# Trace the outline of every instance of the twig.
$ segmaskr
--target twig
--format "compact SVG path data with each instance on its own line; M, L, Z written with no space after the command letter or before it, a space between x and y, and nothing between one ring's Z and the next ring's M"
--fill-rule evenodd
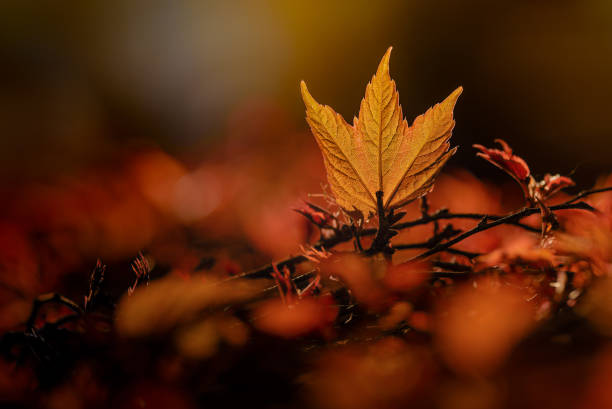
M441 251L462 255L472 259L479 254L458 250L451 247L469 236L502 224L513 225L531 232L540 233L539 229L519 222L521 219L540 212L538 207L524 208L507 216L489 215L474 213L450 213L446 208L426 217L393 225L393 230L401 230L407 228L430 223L440 220L462 219L481 220L488 220L474 228L463 233L448 242L436 246L415 258L421 259ZM588 196L608 191L612 191L612 187L606 187L582 192L561 204L549 207L551 211L574 209L596 211L593 207L585 202L574 202ZM348 228L338 229L332 237L321 240L312 247L317 250L330 249L339 244L351 240L353 236L352 229ZM262 267L230 277L233 279L249 277L255 278L268 277L272 271L272 263ZM307 261L307 257L300 255L287 258L276 263L279 268L290 266ZM360 237L373 236L379 231L375 228L360 230ZM400 249L397 245L393 248ZM409 246L407 244L398 246Z
M357 251L359 252L363 252L363 248L360 239L360 235L359 230L361 226L356 226L351 220L351 230L353 233L355 240L355 246Z
M587 190L582 191L569 200L565 202L564 203L564 204L568 204L573 203L583 198L593 194L605 192L610 191L612 191L612 187L606 187L602 188Z
M402 244L392 246L392 248L396 250L419 249L431 249L427 242L420 243ZM470 252L453 248L447 248L443 250L440 250L449 253L459 255L467 257L469 259L474 259L482 254L478 253Z
M471 267L453 263L448 263L436 262L435 265L441 268L445 268L444 270L436 271L428 271L424 273L434 279L439 278L459 277L471 272ZM279 290L278 282L275 283L261 290L258 297L250 298L248 302L254 302L266 297L269 295ZM311 270L291 277L291 280L295 283L305 282L319 273L315 270Z
M523 218L540 212L540 208L524 208L507 216L488 222L488 217L484 217L482 221L475 227L444 243L439 244L427 251L413 258L408 261L413 261L423 259L432 255L438 252L443 251L449 248L453 245L475 234L503 224L507 224ZM579 209L592 211L596 210L585 202L571 203L566 202L556 206L551 206L549 210L556 210Z
M394 228L399 230L442 220L461 219L481 220L484 216L492 220L499 219L505 216L492 215L488 215L477 213L449 213L447 209L442 209L432 215L411 221L396 224ZM508 223L529 231L539 233L540 230L531 226L515 221ZM366 231L362 232L363 236Z
M428 200L426 195L421 197L420 208L422 217L429 217L429 205ZM439 232L439 221L435 220L437 221L434 221L433 230L434 236L438 234Z

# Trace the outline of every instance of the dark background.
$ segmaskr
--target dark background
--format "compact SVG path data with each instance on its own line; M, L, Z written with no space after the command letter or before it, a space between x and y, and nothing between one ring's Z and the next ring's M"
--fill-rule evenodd
M610 115L612 88L612 2L604 0L505 1L306 1L79 1L5 0L0 7L0 160L3 178L45 178L58 172L72 172L83 165L107 161L117 152L143 145L155 145L186 160L195 160L217 141L223 140L242 106L255 104L278 107L295 130L306 129L298 85L305 78L313 95L350 119L356 114L367 83L387 47L392 45L391 74L398 83L401 103L409 121L462 84L465 89L456 109L457 126L453 139L461 147L451 166L465 166L480 176L495 178L502 174L474 158L471 143L491 145L494 138L504 138L528 161L534 173L575 171L574 177L582 186L592 184L595 177L610 170L612 123Z

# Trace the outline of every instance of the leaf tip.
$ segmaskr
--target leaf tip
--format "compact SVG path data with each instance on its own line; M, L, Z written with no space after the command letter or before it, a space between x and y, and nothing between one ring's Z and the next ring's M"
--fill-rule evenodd
M451 93L450 97L452 97L456 100L462 93L463 92L463 88L462 86L459 86Z
M382 58L376 73L378 77L380 75L389 76L389 65L390 55L393 47L390 46Z
M300 85L301 92L302 96L302 98L307 108L313 108L319 105L309 92L305 82L304 80L301 80Z
M443 104L447 106L451 109L453 109L455 105L457 100L462 93L463 92L463 88L464 87L460 86L454 90L445 100Z
M300 83L300 88L302 96L309 95L308 90L306 84L304 80L301 80Z

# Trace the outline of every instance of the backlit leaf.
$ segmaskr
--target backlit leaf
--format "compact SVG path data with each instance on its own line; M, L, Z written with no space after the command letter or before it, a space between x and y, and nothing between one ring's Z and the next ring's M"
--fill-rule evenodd
M449 140L454 125L453 108L462 90L461 86L442 102L429 109L426 113L416 118L411 126L404 120L395 83L389 76L389 60L391 48L389 48L381 61L377 71L366 88L365 96L361 103L359 117L354 119L354 124L350 125L330 107L320 104L311 96L303 80L300 87L306 108L307 120L322 152L329 182L338 204L348 211L357 210L366 215L377 212L376 192L383 192L384 210L399 207L429 192L437 174L456 149L450 149Z

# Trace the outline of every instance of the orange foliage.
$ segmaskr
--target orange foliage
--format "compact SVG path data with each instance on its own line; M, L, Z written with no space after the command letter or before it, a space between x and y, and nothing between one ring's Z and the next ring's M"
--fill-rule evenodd
M375 261L353 254L340 254L323 261L319 268L323 276L332 279L339 279L347 285L357 300L365 306L375 311L379 311L392 302L385 289L376 277L384 273L386 266L386 262L382 261Z
M225 141L209 148L200 164L183 161L157 149L140 150L69 177L49 177L48 181L7 188L0 218L0 332L16 330L4 339L6 359L36 358L19 367L0 359L0 400L44 402L47 407L75 408L96 407L111 396L115 407L195 407L202 403L191 399L196 392L205 397L246 365L262 365L260 338L269 344L298 346L295 353L308 368L293 368L276 349L279 371L294 371L305 397L314 407L348 409L406 407L424 402L445 409L502 407L506 398L494 375L512 363L511 354L536 325L550 325L560 311L588 323L597 342L611 338L612 192L585 199L599 211L572 210L554 211L561 227L545 240L517 226L504 225L470 236L452 248L483 254L475 258L442 252L423 262L401 263L432 247L432 235L450 226L464 232L478 225L480 216L446 219L401 230L391 241L393 245L419 243L420 249L395 251L392 263L381 254L358 254L351 232L370 232L359 241L366 250L378 225L372 220L351 220L339 209L376 212L375 191L384 188L385 209L402 206L405 222L445 209L453 213L504 215L523 201L465 171L436 175L453 151L447 143L454 123L452 109L461 89L409 125L404 121L394 83L390 80L387 53L366 91L359 117L351 127L329 108L317 104L303 87L309 122L323 153L323 160L310 137L291 129L282 110L261 101L235 109ZM550 212L544 202L573 182L569 177L547 174L537 183L524 160L502 142L502 151L478 146L479 155L517 179L531 203L539 206L543 214L521 220L536 228ZM77 274L99 257L109 264L103 305L55 328L54 324L74 313L61 304L43 305L30 328L25 326L34 298L42 292L63 289L80 302L87 289L87 276ZM584 407L609 407L609 352L605 346L589 374ZM38 388L35 368L54 368L53 356L66 352L54 347L65 340L68 351L82 354L83 362L66 364L65 376L49 389ZM277 288L269 282L235 277L247 269L290 255L307 261L271 271ZM359 145L345 162L355 160L355 170L334 156L345 132ZM276 385L255 368L253 378L235 380L236 384L267 385L274 396ZM324 174L325 164L335 201L320 184ZM341 175L347 170L366 180L361 187ZM114 377L118 371L122 383L113 390L101 377ZM424 203L403 203L429 192L436 177L436 184ZM102 358L94 355L110 345L119 351ZM312 277L307 287L294 281L297 275ZM182 384L194 385L196 378L203 390L185 391ZM370 108L390 122L383 127ZM384 153L380 142L388 143L394 155ZM143 249L145 256L129 267L136 254ZM381 104L376 95L383 94L390 104ZM271 269L263 268L255 276L267 275ZM312 199L307 193L324 193ZM599 184L610 185L611 176Z
M588 319L599 332L608 336L612 335L612 300L610 296L612 292L612 278L608 276L595 282L590 288L581 303L577 308L577 311Z
M510 287L500 286L495 280L483 279L460 288L448 299L438 304L435 320L435 342L446 364L457 373L472 375L483 375L490 374L499 368L504 362L511 350L521 338L525 336L534 323L534 313L522 293Z
M338 308L334 304L334 300L329 296L312 298L310 297L298 301L293 304L288 305L284 303L279 299L268 300L257 306L252 315L254 320L255 327L264 332L285 338L293 338L312 333L318 332L324 335L330 335L331 327L336 317Z
M411 126L404 120L395 83L389 76L390 47L383 57L374 76L366 88L365 96L362 101L358 117L351 126L329 106L320 105L310 94L304 81L301 82L302 97L306 106L307 120L323 155L329 183L338 204L349 213L359 212L361 219L368 218L370 214L378 214L377 192L382 192L382 205L385 210L400 207L426 194L431 190L435 178L445 163L455 152L457 148L450 149L449 141L454 124L453 111L456 102L462 91L462 87L457 88L446 99L415 119Z
M431 356L421 348L409 345L397 339L390 338L368 345L351 345L328 351L319 357L314 371L303 376L302 381L306 386L308 397L317 408L326 409L345 409L398 408L405 407L420 392L419 388L428 380L431 362Z
M540 247L535 237L526 235L517 235L495 250L478 258L478 262L484 267L498 266L508 271L517 265L543 269L555 267L556 261L554 252L550 249Z
M116 316L116 326L119 333L124 336L131 337L142 337L166 332L180 325L188 323L203 312L210 311L249 299L255 294L263 289L263 283L254 281L216 281L196 276L186 279L170 276L154 281L150 286L137 288L132 295L125 295L118 306Z
M426 262L409 262L396 265L388 265L383 280L385 286L391 290L401 292L407 292L421 285L429 276L429 271L431 271L430 263Z
M382 330L390 330L394 328L403 321L407 320L411 317L413 310L413 306L409 303L404 301L400 301L392 305L387 314L380 318L378 322Z

